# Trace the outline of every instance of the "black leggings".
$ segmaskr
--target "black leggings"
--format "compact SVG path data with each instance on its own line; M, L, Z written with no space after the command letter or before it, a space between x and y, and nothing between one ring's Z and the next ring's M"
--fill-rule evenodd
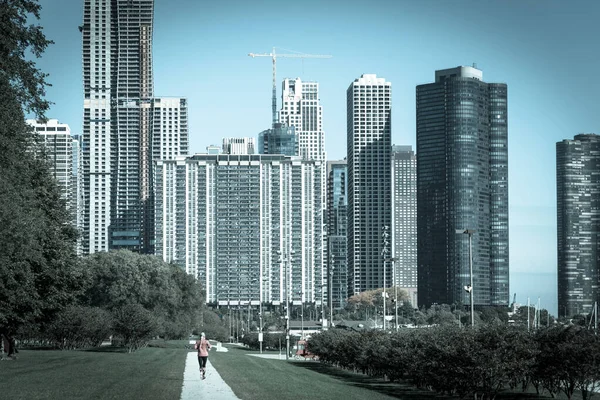
M201 368L205 368L206 366L207 361L208 357L206 356L198 356L198 360L200 367Z

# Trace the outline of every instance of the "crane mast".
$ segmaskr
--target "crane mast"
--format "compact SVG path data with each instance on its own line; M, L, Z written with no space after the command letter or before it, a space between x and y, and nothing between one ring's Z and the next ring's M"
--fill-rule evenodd
M272 127L274 128L277 121L277 93L276 88L277 84L276 79L276 63L277 57L294 58L331 58L331 55L316 55L300 53L291 53L277 54L274 46L272 53L250 53L247 55L254 58L257 57L271 57L272 59L273 78L272 87Z

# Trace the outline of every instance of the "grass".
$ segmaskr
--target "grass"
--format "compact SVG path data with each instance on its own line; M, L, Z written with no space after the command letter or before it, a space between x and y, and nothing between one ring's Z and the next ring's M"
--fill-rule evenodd
M1 400L25 399L29 400L42 399L175 399L180 399L186 357L190 350L184 348L188 341L157 342L148 347L129 354L117 349L107 348L85 351L21 350L17 361L0 361L0 396ZM244 400L294 400L311 399L378 400L401 399L406 400L451 399L428 391L419 390L406 383L392 383L338 369L310 360L289 361L254 357L258 352L234 346L228 346L229 352L210 351L210 361L238 397ZM531 393L502 393L497 399L546 399L550 396L537 396Z
M185 360L188 350L183 349L185 342L164 344L165 348L149 347L130 354L110 348L86 351L26 350L20 350L17 361L0 361L0 396L3 400L22 399L32 400L37 399L134 399L141 398L150 400L157 399L180 399Z
M244 400L292 400L311 399L380 400L401 399L405 400L454 399L448 396L437 395L433 392L418 389L407 383L393 383L336 368L311 360L289 361L256 357L249 355L259 353L234 346L225 346L229 348L228 352L211 352L210 361L238 397ZM496 398L505 400L546 399L551 396L538 396L534 393L502 393Z

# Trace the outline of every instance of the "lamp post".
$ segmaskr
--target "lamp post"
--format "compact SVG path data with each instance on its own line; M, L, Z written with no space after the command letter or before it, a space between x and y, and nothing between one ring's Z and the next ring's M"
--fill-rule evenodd
M386 302L387 298L386 289L386 262L389 258L386 258L388 251L387 247L389 242L388 241L389 234L388 232L389 226L383 226L383 235L382 233L383 241L382 257L383 261L383 290L382 294L383 300L383 330L386 331Z
M304 325L303 320L304 322L303 313L303 292L301 291L297 293L300 295L301 309L301 339L304 339L304 332L303 334Z
M289 292L290 288L289 275L289 260L287 259L285 260L286 272L286 311L286 360L290 359L289 358L290 342L290 315Z
M458 234L464 234L468 235L469 239L469 261L470 281L470 285L465 286L465 290L470 294L470 304L471 322L471 326L474 327L474 305L473 282L472 247L472 235L477 231L470 229L459 229L455 231Z
M329 308L329 316L330 318L328 326L332 328L333 326L333 303L332 299L333 295L333 287L332 282L333 284L334 264L334 257L332 252L331 257L331 259L329 275L329 281L328 290L329 294L328 298Z
M394 286L394 294L395 316L395 326L397 332L398 330L398 294L397 277L396 264L397 258L393 257L385 260L392 263L393 282Z

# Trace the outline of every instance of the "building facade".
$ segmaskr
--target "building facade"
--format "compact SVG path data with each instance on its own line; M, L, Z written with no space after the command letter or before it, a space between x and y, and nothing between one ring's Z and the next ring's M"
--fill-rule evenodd
M88 253L123 248L138 252L153 253L152 232L147 229L152 226L152 163L157 155L174 157L187 151L187 116L185 111L176 118L175 109L182 110L187 108L183 99L154 99L152 63L153 22L154 0L84 0L84 17L82 26L84 106L82 143L83 229L83 252ZM178 143L172 128L176 124L186 139ZM159 134L154 129L167 129ZM157 148L157 142L167 147ZM182 146L176 150L175 142ZM161 102L173 104L162 106Z
M246 137L244 138L224 138L222 143L223 143L222 149L224 154L237 155L247 155L256 153L255 148L256 148L255 139L252 137Z
M347 230L348 220L347 216L348 208L348 182L347 163L345 159L340 161L327 161L327 168L327 243L328 265L327 272L329 277L326 284L332 307L337 309L344 308L347 302L348 294L347 242Z
M393 285L405 290L413 307L418 308L417 295L417 166L416 156L411 146L392 146L392 227L391 231L392 255L394 259L393 270Z
M385 255L382 236L383 228L391 226L391 83L373 74L364 74L350 85L347 91L347 152L348 174L348 251L347 255L349 280L348 289L348 296L367 290L391 286L392 279L390 263L383 260L392 254Z
M323 280L319 266L323 264L321 256L324 244L320 229L323 223L319 185L322 163L281 155L219 155L197 154L191 157L157 161L155 169L156 213L156 254L168 262L174 262L184 267L188 273L198 277L206 291L207 302L220 305L258 305L261 301L266 304L281 305L288 299L295 304L315 304L322 288L317 283Z
M279 113L279 122L284 125L294 127L299 140L299 151L298 155L304 159L325 162L326 158L322 116L322 107L320 103L319 92L319 84L316 82L304 82L299 78L291 79L287 78L283 80L282 97L282 107Z
M258 138L258 146L260 154L280 154L288 156L298 156L299 152L299 140L298 135L295 131L295 127L279 123L275 123L273 128L260 132Z
M600 277L599 273L600 257L600 136L595 134L578 134L571 140L564 140L556 144L557 207L558 305L558 315L568 317L581 313L588 314L594 310L594 306L600 299Z
M282 107L278 114L279 122L284 126L293 127L298 139L298 150L296 154L306 160L319 161L322 165L326 165L326 157L323 126L323 110L320 102L319 91L319 84L315 82L304 82L299 78L292 79L287 78L282 81ZM327 199L326 194L327 185L326 168L322 168L318 186L321 190L322 208L325 213ZM326 279L318 284L324 288L324 293L329 293L328 280ZM330 260L326 255L328 249L322 248L323 253L321 257L324 260ZM325 299L324 295L317 300L318 306ZM323 225L321 235L325 234ZM319 267L325 270L325 264ZM326 278L326 272L321 275Z
M45 151L50 163L51 173L59 187L61 193L61 197L64 199L67 210L71 216L73 225L77 228L78 207L78 178L77 174L78 166L78 142L76 137L72 135L69 125L60 123L57 119L50 119L43 123L37 121L29 118L26 122L33 127L36 133L42 138Z
M473 67L459 67L435 72L435 83L420 85L416 88L417 128L417 179L418 301L420 306L428 306L434 303L457 304L470 304L469 294L462 288L470 284L469 235L457 233L472 230L473 291L474 305L509 305L508 192L507 119L507 84L483 82L481 71Z

